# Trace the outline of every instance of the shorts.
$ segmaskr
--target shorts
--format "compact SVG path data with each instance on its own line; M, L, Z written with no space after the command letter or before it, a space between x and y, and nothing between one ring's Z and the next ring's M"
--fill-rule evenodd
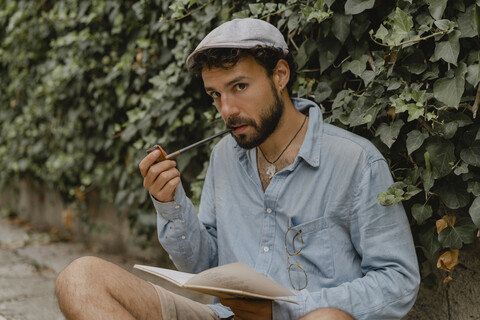
M212 309L203 304L187 298L176 294L164 289L159 286L152 284L157 292L162 310L162 319L167 320L181 319L196 320L220 320L220 318L214 313Z

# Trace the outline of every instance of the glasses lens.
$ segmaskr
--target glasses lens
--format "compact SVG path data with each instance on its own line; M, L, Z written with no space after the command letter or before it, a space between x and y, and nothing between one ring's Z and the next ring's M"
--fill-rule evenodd
M289 273L290 281L295 290L301 290L307 287L307 277L306 273L302 267L298 264L291 264L289 267Z
M302 251L303 245L303 238L301 233L302 232L294 229L288 229L287 233L285 235L285 246L289 255L294 256L298 255Z

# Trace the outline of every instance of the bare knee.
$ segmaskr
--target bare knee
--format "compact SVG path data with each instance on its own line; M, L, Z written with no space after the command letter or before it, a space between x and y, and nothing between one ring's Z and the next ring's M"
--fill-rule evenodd
M106 262L98 258L90 256L85 256L75 260L66 267L58 276L56 280L56 294L61 310L64 307L72 307L73 303L79 298L88 297L94 289L93 286L97 289L100 284L97 274L98 275L99 265Z
M347 313L339 309L333 308L321 308L313 311L308 314L300 319L301 320L354 320L354 318Z
M70 263L58 276L56 280L56 286L57 292L60 291L60 293L64 290L72 290L71 286L77 287L87 284L87 282L91 281L96 269L98 264L104 261L95 257L90 256L86 256L77 259Z

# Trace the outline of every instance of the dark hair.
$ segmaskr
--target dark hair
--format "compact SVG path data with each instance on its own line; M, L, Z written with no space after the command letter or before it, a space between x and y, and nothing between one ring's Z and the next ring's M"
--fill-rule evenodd
M205 49L195 54L192 59L193 63L190 67L189 70L198 76L200 76L204 68L213 68L211 67L228 69L233 68L240 59L251 55L261 66L263 66L268 76L272 77L274 69L280 59L286 60L290 69L290 77L287 85L287 89L291 95L291 88L296 78L296 74L297 66L291 53L285 54L281 48L257 46L249 49L231 48L215 48Z

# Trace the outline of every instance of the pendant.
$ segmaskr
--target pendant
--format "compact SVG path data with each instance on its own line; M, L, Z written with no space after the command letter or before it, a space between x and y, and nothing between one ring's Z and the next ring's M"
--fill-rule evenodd
M266 171L266 173L269 179L272 179L276 172L276 167L272 162L268 167Z

